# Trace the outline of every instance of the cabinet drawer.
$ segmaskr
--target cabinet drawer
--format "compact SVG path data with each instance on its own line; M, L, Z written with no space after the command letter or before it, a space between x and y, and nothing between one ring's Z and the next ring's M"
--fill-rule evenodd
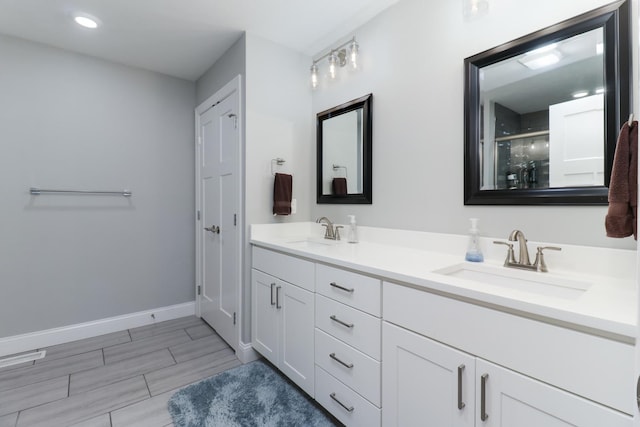
M408 287L384 282L384 305L385 320L500 365L629 414L634 414L633 399L629 399L629 391L635 389L634 379L629 370L634 364L634 346L609 339L457 300Z
M254 246L252 250L252 267L256 269L293 284L313 292L315 291L314 278L315 265L311 262L269 250Z
M381 368L379 362L318 329L315 329L315 363L378 407L380 407L381 393L380 389L381 383Z
M381 425L381 410L333 377L317 365L315 369L316 375L316 380L315 397L317 401L340 421L349 427L376 427Z
M317 292L328 297L371 314L378 317L381 317L381 281L367 276L323 265L316 265L316 286Z
M316 297L316 316L315 323L316 327L352 346L376 360L380 360L381 346L381 320L368 314L332 300L317 294Z

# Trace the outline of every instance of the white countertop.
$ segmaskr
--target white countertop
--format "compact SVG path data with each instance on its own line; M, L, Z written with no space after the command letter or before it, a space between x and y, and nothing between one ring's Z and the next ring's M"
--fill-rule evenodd
M545 254L550 273L522 272L526 274L590 283L589 289L579 295L570 297L558 297L488 284L441 274L433 271L464 262L467 236L365 227L359 227L360 242L352 245L343 241L328 245L322 244L323 228L314 223L252 224L250 242L254 245L377 276L387 281L408 284L433 292L443 293L461 299L526 316L565 325L628 342L635 341L638 302L635 277L636 251L529 242L529 252L533 260L536 245L553 245L562 247L562 252ZM492 245L491 240L504 240L504 238L480 238L485 258L484 265L502 268L506 251L505 246ZM321 244L305 244L304 240L310 237Z

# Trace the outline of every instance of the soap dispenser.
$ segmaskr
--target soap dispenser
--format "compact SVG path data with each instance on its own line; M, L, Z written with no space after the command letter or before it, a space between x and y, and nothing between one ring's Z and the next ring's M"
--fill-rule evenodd
M478 222L477 218L470 218L471 226L469 230L469 241L466 254L465 256L465 260L473 262L483 262L484 260L483 255L480 248L479 239L479 231L477 227Z
M348 215L349 220L348 237L348 243L358 243L358 237L357 226L356 222L355 215Z

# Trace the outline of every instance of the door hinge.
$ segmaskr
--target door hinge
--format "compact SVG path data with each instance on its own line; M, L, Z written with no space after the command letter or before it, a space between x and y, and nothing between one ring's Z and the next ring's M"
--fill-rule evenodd
M202 145L202 137L200 136L198 136L198 145Z
M237 224L237 214L234 214L233 225L236 226Z
M197 287L197 295L201 295L201 287L199 284Z
M234 312L233 315L233 324L236 325L236 312Z
M197 212L197 220L200 221L201 219L201 213L199 209Z

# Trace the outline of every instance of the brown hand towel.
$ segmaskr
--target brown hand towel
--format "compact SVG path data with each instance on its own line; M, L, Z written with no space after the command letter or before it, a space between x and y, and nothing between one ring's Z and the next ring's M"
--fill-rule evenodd
M340 178L333 178L332 184L333 194L334 195L343 196L347 195L347 182L346 178L342 177L338 177Z
M292 186L292 175L276 173L274 181L273 208L273 215L291 215Z
M605 221L606 232L608 237L622 238L632 235L637 239L637 165L638 123L633 121L631 128L627 123L622 126L616 146L608 196L609 206Z

